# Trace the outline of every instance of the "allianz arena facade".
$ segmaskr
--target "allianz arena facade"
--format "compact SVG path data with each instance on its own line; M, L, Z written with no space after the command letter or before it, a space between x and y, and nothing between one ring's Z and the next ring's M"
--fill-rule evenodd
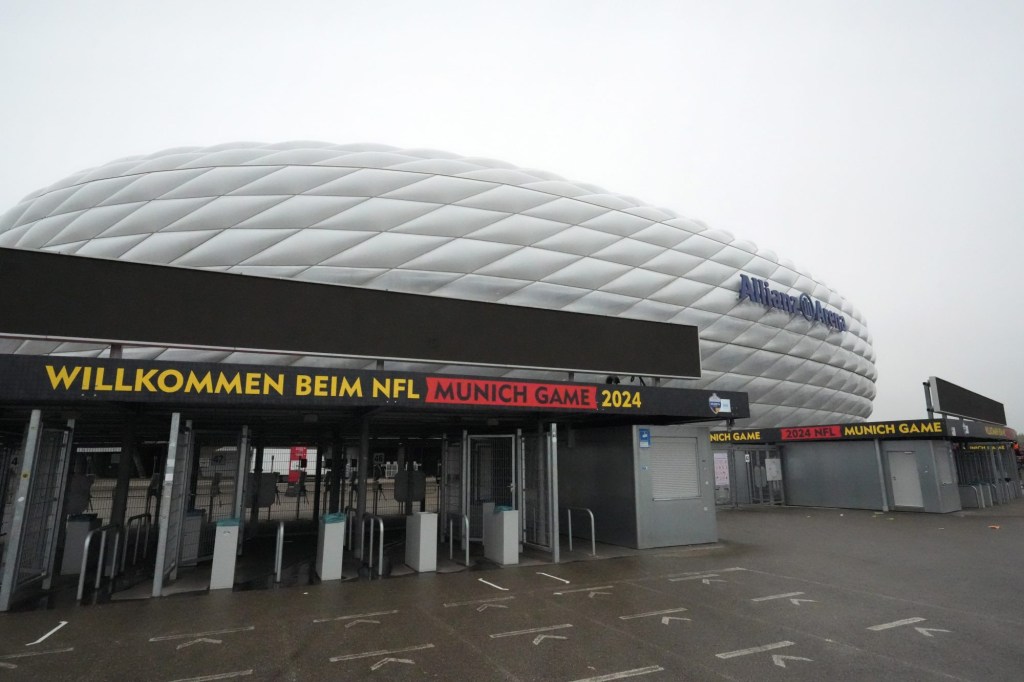
M235 143L203 148L180 148L119 160L68 177L25 198L0 218L0 247L57 252L74 255L605 315L698 327L703 376L691 380L673 379L663 385L749 393L751 417L746 427L862 421L871 414L876 372L871 337L862 315L844 298L799 267L754 244L626 196L501 162L422 149L295 142L279 144ZM245 362L373 368L373 360L141 347L124 348L124 358ZM0 338L0 353L104 356L107 346ZM474 368L473 373L510 374L521 377L556 376L549 373ZM461 366L407 367L427 371L465 371Z

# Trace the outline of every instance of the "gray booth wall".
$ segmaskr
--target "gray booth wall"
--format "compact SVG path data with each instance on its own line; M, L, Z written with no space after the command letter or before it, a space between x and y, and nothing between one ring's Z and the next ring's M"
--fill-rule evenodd
M961 505L954 464L952 460L950 446L947 441L936 441L882 440L880 444L886 477L887 497L891 508L917 510L928 512L943 513L961 510ZM923 507L907 507L899 505L900 500L894 496L891 457L894 452L912 452L917 466ZM940 458L944 458L946 462L939 462Z
M564 508L583 507L591 509L595 516L596 535L599 542L641 549L715 542L718 538L715 511L712 455L706 427L667 426L625 427L562 430L558 452L559 497L562 533L566 532ZM686 471L688 485L696 484L696 489L678 496L666 495L664 477L658 487L657 496L670 499L657 499L653 477L666 462L671 467L676 464L697 465ZM588 519L578 513L573 520L574 536L584 539L589 535ZM639 428L650 428L652 448L639 448ZM663 456L657 462L651 462L654 449Z
M782 447L783 474L787 504L794 506L814 506L880 510L883 508L882 489L874 441L855 441L851 442L830 442L790 443Z
M883 440L878 442L881 452L881 471L875 441L792 443L782 446L783 472L787 504L795 506L815 506L878 510L894 508L942 513L960 510L959 493L946 441ZM896 506L894 502L893 477L896 473L890 465L893 453L911 453L920 486L921 506ZM937 460L946 457L945 464Z
M639 448L638 426L633 428L633 438L636 467L635 472L638 548L646 548L708 543L718 541L715 502L713 460L707 427L687 426L651 426L651 435L651 448ZM665 485L657 486L661 491L656 491L655 478L658 474L657 463L652 453L668 444L670 449L682 445L683 441L696 446L696 486L691 492L675 496L671 493L665 495ZM674 497L674 499L654 499L660 497ZM680 458L684 449L679 447Z

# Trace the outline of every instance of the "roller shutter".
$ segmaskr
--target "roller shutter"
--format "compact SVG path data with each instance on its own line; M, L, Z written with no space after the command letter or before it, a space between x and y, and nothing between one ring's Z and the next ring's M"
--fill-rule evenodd
M649 451L653 501L659 501L696 498L700 496L696 438L682 437L654 437Z

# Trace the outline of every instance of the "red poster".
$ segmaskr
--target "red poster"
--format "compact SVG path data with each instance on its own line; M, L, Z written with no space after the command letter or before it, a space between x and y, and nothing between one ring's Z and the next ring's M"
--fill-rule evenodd
M292 447L290 453L290 463L288 477L288 483L298 483L300 479L300 472L306 467L304 467L307 456L307 447Z

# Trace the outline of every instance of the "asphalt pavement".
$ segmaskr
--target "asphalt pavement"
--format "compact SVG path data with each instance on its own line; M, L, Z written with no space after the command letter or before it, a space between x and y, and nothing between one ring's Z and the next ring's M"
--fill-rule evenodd
M370 680L652 680L1016 680L1024 680L1024 499L1002 507L946 515L768 507L719 511L720 542L712 546L661 549L613 559L313 585L266 591L220 592L0 615L0 682L4 680Z

